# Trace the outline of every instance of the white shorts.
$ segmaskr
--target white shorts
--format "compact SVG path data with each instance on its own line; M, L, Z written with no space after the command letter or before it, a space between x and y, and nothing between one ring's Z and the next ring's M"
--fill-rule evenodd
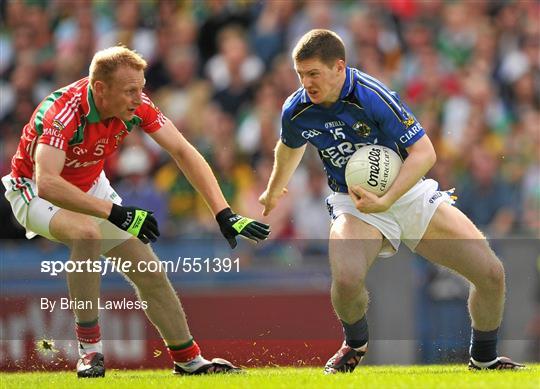
M10 202L13 213L18 222L26 229L26 238L31 239L38 235L42 236L53 241L59 241L50 234L49 226L50 222L53 217L61 208L37 196L37 188L34 180L27 178L15 178L10 175L2 176L2 182L6 190L5 195L6 199ZM100 228L103 239L102 242L101 255L132 237L132 235L109 222L108 220L94 217L94 219ZM120 205L122 200L118 194L114 191L103 171L94 184L87 193L101 199L109 200L116 204Z
M327 208L333 221L342 214L349 214L377 228L385 238L379 256L384 257L393 256L397 251L402 240L413 252L423 236L438 206L443 202L454 204L449 192L438 191L438 183L430 178L417 183L399 199L385 212L368 214L358 211L349 195L344 193L334 193L326 199Z

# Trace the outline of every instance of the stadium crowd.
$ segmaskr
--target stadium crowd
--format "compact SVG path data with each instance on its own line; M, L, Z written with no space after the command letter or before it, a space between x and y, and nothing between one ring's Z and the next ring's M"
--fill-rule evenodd
M17 0L0 2L3 28L0 35L0 174L7 174L22 130L38 102L54 90L85 76L94 51L120 43L137 50L148 62L146 93L210 162L229 201L238 212L254 217L262 213L257 196L263 191L271 169L273 148L279 135L281 105L299 85L289 54L291 47L304 32L315 27L333 29L344 39L349 55L348 64L374 76L399 92L419 119L436 146L438 161L430 173L445 188L457 187L458 205L491 238L513 235L540 237L540 4L536 1L441 1L388 0L367 2L314 0L295 1L213 0L94 1L88 0ZM126 203L154 210L166 237L187 236L200 237L220 234L212 216L192 187L151 140L136 130L127 138L120 153L107 162L107 174ZM329 194L325 176L312 149L295 177L286 200L264 221L272 225L272 238L327 239L329 220L322 200ZM1 230L4 239L24 236L14 220L12 227ZM7 201L1 201L2 221L10 214Z

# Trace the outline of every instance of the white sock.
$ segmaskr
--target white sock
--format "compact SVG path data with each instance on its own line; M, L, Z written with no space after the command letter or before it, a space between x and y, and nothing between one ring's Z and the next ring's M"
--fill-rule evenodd
M476 360L471 357L472 362L477 366L481 368L487 368L492 365L498 361L498 358L495 359L491 361L485 362L476 361Z
M79 342L79 347L78 352L79 350L79 356L82 357L83 355L95 352L102 353L102 343L103 342L99 341L96 343L91 343Z
M196 370L202 366L211 363L211 362L207 360L200 355L198 355L198 356L191 360L186 362L173 362L176 364L186 371L191 372Z

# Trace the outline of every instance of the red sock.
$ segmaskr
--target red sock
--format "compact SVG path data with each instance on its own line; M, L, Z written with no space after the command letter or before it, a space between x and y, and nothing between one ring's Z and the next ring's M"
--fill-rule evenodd
M76 325L76 332L78 341L84 343L98 343L101 339L100 327L97 323L91 327L81 326L78 322Z
M171 358L174 362L184 363L190 361L199 356L201 352L199 347L195 341L192 338L190 341L184 344L178 346L170 345L167 346L168 351Z

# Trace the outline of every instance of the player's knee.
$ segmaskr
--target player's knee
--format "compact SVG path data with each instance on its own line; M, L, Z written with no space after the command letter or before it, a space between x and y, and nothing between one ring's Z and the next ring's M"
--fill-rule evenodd
M98 224L93 218L81 215L79 215L70 219L60 211L57 219L53 218L49 226L51 234L58 240L70 246L79 245L85 246L89 245L94 245L98 241L102 239L102 235Z
M505 284L505 275L504 268L500 260L497 259L490 264L489 268L485 274L480 283L482 285L476 285L476 286L492 291L500 291L504 290Z
M97 241L101 240L102 236L99 226L93 221L89 220L84 223L77 224L79 225L74 225L72 229L69 234L71 240L79 240L86 243L93 243Z
M64 231L55 231L53 235L60 241L72 248L78 247L86 249L90 249L90 247L98 247L101 243L102 235L98 226L94 221L89 221L86 223L75 223L66 230Z
M494 289L504 289L505 281L505 273L504 268L500 260L497 259L495 263L491 267L488 278L490 286Z
M332 279L333 288L340 294L355 294L359 291L363 289L365 284L365 275L358 272L349 271L347 272L341 272L338 274L333 274Z

